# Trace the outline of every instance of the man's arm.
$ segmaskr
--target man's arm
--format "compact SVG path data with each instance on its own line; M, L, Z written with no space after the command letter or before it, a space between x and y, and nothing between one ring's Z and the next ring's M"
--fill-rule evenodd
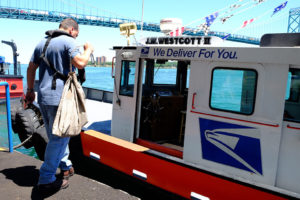
M27 103L31 103L33 102L35 98L35 94L33 88L34 90L34 85L36 70L38 67L38 65L32 62L30 62L28 67L27 70L27 88L26 97Z
M90 57L90 56L93 52L93 46L89 43L85 43L84 48L84 52L81 54L77 55L72 59L72 63L75 67L79 69L83 69L88 63L88 61Z

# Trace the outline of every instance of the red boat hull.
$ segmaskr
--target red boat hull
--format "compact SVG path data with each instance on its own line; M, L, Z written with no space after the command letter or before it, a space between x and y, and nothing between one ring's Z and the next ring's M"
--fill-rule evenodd
M184 164L173 161L170 161L161 157L150 154L148 149L139 145L135 144L94 131L90 130L85 132L81 133L81 138L84 155L95 159L104 164L130 175L138 178L156 186L189 199L223 199L239 200L241 199L248 200L258 199L271 200L288 199L283 195L254 186L235 181L224 177L218 176L208 172L187 166ZM140 172L141 176L134 174L134 171Z

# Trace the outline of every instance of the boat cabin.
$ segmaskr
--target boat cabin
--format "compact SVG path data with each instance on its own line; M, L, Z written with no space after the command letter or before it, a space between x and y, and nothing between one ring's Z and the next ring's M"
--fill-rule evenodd
M203 173L215 176L224 180L230 180L244 186L261 190L267 190L278 199L290 197L300 198L300 58L300 48L291 44L285 46L283 41L272 35L267 35L262 39L264 44L260 47L229 47L215 46L213 41L220 41L216 37L190 37L152 38L148 39L145 46L114 47L116 54L113 74L115 82L111 136L147 149L146 154L167 162ZM150 183L189 198L203 199L212 198L222 186L233 193L241 193L246 200L246 195L241 188L234 191L235 186L218 185L215 179L190 177L185 182L179 179L173 180L171 175L159 181L171 180L167 184L176 181L179 187L169 187L162 183L151 182L149 176L155 171L143 166L138 170L142 178L148 177ZM163 171L157 177L165 176L172 167L165 167L157 161L158 169ZM201 189L200 182L206 182L211 188ZM109 164L113 167L122 169L121 163ZM191 181L195 183L186 190L181 188L184 183L188 188ZM100 157L105 156L104 152L93 150ZM249 191L249 198L262 197L257 193L251 196ZM184 176L184 169L177 173ZM141 162L136 155L136 163ZM124 166L130 161L123 161ZM193 172L189 172L189 176L193 176Z

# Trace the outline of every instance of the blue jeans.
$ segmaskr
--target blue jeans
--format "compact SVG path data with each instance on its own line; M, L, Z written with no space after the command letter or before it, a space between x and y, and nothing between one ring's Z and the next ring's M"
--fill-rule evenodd
M46 184L54 182L56 179L55 175L58 167L62 170L69 170L72 165L71 161L68 159L69 153L69 149L68 145L70 138L68 137L59 137L52 134L52 129L58 106L44 105L40 104L40 108L43 118L49 141L47 145L44 157L44 162L40 169L40 174L38 184Z

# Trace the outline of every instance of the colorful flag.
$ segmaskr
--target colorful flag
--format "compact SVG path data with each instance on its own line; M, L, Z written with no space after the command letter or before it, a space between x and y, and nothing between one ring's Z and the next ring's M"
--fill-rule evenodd
M178 36L182 35L182 34L184 31L184 27L182 27L175 30L176 31L171 31L170 34L170 36Z
M284 8L285 8L288 2L289 1L287 1L283 3L274 9L272 16Z
M216 12L215 13L210 15L206 17L205 16L206 22L206 23L209 27L211 25L218 16L219 14L220 13Z
M247 26L248 24L252 23L255 19L256 18L252 18L252 19L244 21L244 22L241 28L243 28Z

